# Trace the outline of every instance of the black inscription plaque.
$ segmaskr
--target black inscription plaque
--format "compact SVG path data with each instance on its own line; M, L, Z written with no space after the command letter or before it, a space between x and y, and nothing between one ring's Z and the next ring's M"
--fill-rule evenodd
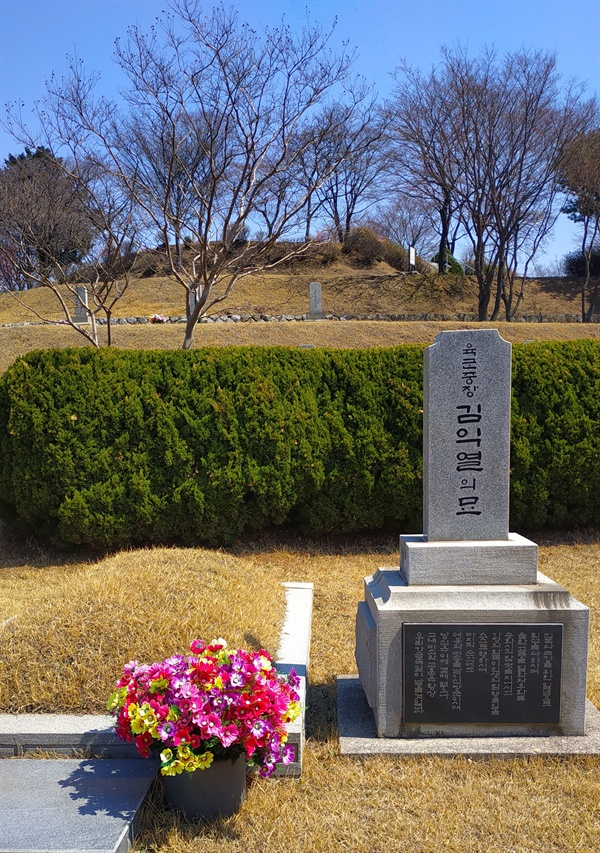
M421 623L403 625L403 717L405 723L560 723L560 706L562 639L563 625L558 623L498 624L436 624Z

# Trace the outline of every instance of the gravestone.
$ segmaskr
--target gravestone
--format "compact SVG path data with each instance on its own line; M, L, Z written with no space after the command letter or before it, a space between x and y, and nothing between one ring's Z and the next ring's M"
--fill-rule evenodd
M74 323L81 324L90 323L90 317L88 309L88 292L86 286L77 286L75 289L75 296L74 300L75 306L75 313L72 319Z
M424 354L423 533L400 536L400 569L382 568L365 580L365 600L359 603L356 625L356 657L361 683L375 718L379 737L466 737L528 735L583 735L585 727L585 699L589 610L562 587L537 572L537 545L508 530L509 482L511 346L493 329L441 333Z
M309 286L309 319L323 319L325 316L322 309L322 290L320 282L311 282Z

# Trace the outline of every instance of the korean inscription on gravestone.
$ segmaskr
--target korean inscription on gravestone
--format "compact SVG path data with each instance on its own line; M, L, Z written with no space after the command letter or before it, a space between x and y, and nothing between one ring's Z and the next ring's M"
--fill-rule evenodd
M494 330L470 330L444 333L425 352L424 381L424 534L428 541L506 540L508 535L511 345Z
M423 624L403 625L404 671L404 721L410 723L558 723L560 719L561 661L562 651L562 623L504 624Z

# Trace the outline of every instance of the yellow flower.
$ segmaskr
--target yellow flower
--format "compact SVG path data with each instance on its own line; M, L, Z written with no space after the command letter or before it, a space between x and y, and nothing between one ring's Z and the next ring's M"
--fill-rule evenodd
M173 752L169 747L160 752L160 758L161 762L165 763L169 763L173 758Z
M293 700L288 707L286 717L286 722L292 722L300 715L301 711L301 707L299 702Z
M143 719L138 717L130 721L131 732L135 735L141 734L145 732L145 725Z
M127 690L126 692L126 688L119 688L110 695L107 705L107 709L109 712L122 707L125 701Z
M177 748L177 759L183 762L188 761L192 754L189 745L178 745Z
M167 776L173 776L181 773L184 769L184 765L180 761L176 760L170 764L161 768L161 774Z
M208 768L212 763L214 757L212 753L208 751L200 755L196 756L198 762L197 767L203 770Z

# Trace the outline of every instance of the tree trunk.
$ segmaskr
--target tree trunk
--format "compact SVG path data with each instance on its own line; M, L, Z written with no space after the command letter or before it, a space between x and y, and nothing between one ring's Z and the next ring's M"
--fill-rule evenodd
M501 301L504 301L506 307L506 296L504 291L505 285L505 266L502 254L501 252L498 260L497 283L494 307L490 320L495 321L497 320L500 308Z
M177 269L179 272L182 268L182 248L180 234L179 229L175 233L175 249Z
M306 243L310 238L310 231L312 220L312 194L309 194L307 201L306 226L305 224L305 239Z
M590 297L588 311L587 309L585 321L587 322L591 322L595 311L600 289L600 282L597 280L593 291Z
M440 210L441 232L438 253L438 274L442 275L445 274L446 258L446 251L448 239L449 227L448 215L446 206L443 205Z

